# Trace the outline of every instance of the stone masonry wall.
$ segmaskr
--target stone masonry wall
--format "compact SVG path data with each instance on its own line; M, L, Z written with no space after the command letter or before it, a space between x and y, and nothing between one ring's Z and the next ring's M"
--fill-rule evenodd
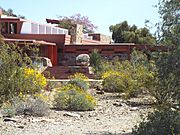
M71 40L71 42L69 43L74 44L82 44L83 32L83 26L78 24L73 24L70 30Z

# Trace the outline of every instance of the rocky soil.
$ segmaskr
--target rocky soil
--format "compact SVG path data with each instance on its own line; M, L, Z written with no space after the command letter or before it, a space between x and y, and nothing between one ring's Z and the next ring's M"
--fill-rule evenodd
M17 116L13 118L3 118L0 122L0 135L128 135L132 132L132 128L140 121L142 116L146 116L148 112L153 109L150 107L148 98L136 98L126 101L121 99L118 95L114 94L105 93L104 95L96 95L97 101L98 99L98 104L94 111L79 112L75 112L61 111L51 110L49 117L41 117L21 116Z

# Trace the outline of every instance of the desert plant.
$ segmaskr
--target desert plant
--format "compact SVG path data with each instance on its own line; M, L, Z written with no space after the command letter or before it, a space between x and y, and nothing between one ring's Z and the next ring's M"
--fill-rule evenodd
M156 98L158 104L165 105L173 105L174 103L175 102L179 104L180 106L180 75L179 77L180 71L180 65L179 61L180 57L180 47L177 48L177 49L172 52L164 53L159 54L159 57L157 61L156 60L157 72L155 77L155 81L150 85L149 89L149 93Z
M179 104L180 106L180 74L180 61L179 63L180 57L180 36L179 13L179 9L180 5L178 0L159 0L159 2L157 6L159 8L159 12L160 16L162 19L160 23L159 24L157 32L158 32L159 38L159 42L167 47L167 52L161 53L163 52L159 53L156 61L156 65L158 69L157 77L156 83L152 85L151 90L151 91L156 98L160 105L161 104L167 106L168 103L168 105L172 105L175 103L174 102Z
M0 109L0 113L1 113L3 117L12 117L16 114L16 110L12 105L10 102L5 102L7 103L4 102L1 107Z
M119 59L114 59L113 61L107 62L106 62L101 74L103 81L103 89L110 92L123 92L126 94L126 98L137 96L140 92L148 87L153 79L155 74L151 67L153 66L153 62L149 61L149 62L144 61L146 60L140 59L145 56L140 52L136 52L136 55L140 56L132 59L134 60L132 61L119 61Z
M100 72L102 68L101 65L102 59L100 54L99 54L97 49L95 49L91 52L90 57L90 66L92 66L94 70L95 73Z
M155 112L151 113L147 116L147 120L145 120L138 125L140 126L136 126L133 130L133 134L136 135L180 135L180 112L176 111L171 111L173 110L169 109L165 108L167 109L157 110Z
M73 75L69 76L69 80L70 78L69 84L75 85L79 87L85 91L87 91L89 89L90 85L90 83L88 81L89 78L84 75L85 74L80 73L76 73Z
M12 106L12 108L14 108L16 116L17 115L27 115L39 117L45 116L49 115L50 109L50 108L47 102L46 103L43 99L35 97L29 96L31 97L27 97L24 99L23 100L19 98L14 98L11 104Z
M21 69L23 70L24 78L21 79L25 79L23 80L27 82L26 83L21 85L22 89L21 93L19 94L23 95L21 94L25 95L29 94L31 95L41 92L42 89L45 88L46 84L47 85L46 79L40 72L33 69L27 68L23 68L25 69Z
M80 111L84 111L93 110L95 106L96 103L94 98L89 94L85 92L80 88L76 86L69 84L63 87L58 90L56 95L55 96L54 100L55 104L54 104L57 109L62 110L67 110Z
M0 59L1 63L0 70L0 104L4 102L11 101L11 99L20 95L26 96L28 94L33 94L40 91L46 84L45 78L41 74L36 71L32 69L27 68L27 65L32 62L31 61L29 57L24 53L23 49L13 44L10 45L6 44L2 44L0 54Z

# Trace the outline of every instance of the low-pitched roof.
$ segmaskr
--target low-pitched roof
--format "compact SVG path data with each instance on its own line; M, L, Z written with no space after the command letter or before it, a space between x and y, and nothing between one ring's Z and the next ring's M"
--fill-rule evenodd
M6 38L2 39L6 42L9 42L21 44L27 44L32 45L36 44L45 45L54 45L52 46L57 45L55 43L43 41L44 40L38 41L40 40L26 39L11 39Z

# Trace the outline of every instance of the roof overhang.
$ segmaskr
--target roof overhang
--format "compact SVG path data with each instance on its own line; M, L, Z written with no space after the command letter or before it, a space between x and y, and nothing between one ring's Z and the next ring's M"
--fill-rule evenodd
M15 17L0 17L0 22L26 22L27 20Z
M47 45L54 46L57 44L50 42L43 41L41 40L42 41L37 40L25 39L10 39L4 38L3 40L6 42L10 42L19 44L20 45L26 45L24 44L33 45L37 45L35 44L43 45Z
M46 19L47 24L48 23L55 24L59 24L60 22L60 20L50 19Z

